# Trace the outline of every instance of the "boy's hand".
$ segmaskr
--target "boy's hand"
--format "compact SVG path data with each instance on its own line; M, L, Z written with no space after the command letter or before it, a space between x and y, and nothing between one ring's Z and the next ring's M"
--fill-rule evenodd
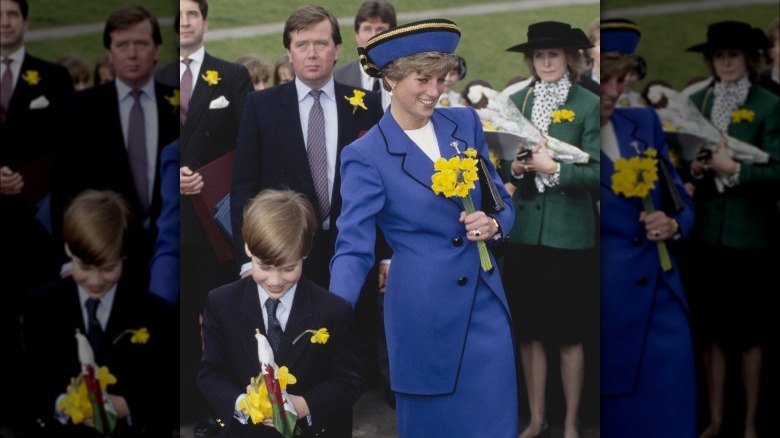
M303 397L290 394L287 394L289 398L296 410L299 419L304 418L310 415L310 412L307 403Z

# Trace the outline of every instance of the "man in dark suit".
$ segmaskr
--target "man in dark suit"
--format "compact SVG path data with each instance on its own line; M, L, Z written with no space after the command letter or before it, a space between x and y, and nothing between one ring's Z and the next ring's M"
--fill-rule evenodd
M56 278L62 250L51 237L46 215L40 215L41 221L35 215L46 211L46 195L50 189L51 154L64 101L73 88L68 72L64 67L35 57L25 50L24 39L28 26L29 5L26 0L1 0L0 5L0 156L0 246L3 252L3 303L0 307L0 350L10 358L18 358L21 346L19 335L19 304L24 295L32 288ZM0 413L0 426L13 423L18 417L14 409ZM10 379L8 392L15 394L16 379ZM17 365L15 361L9 364L15 370Z
M144 8L137 6L122 6L108 18L103 37L103 41L116 74L116 80L75 94L67 106L66 125L69 141L57 150L52 197L52 218L55 230L60 228L62 213L69 200L86 188L111 189L122 194L130 201L139 226L139 238L133 241L129 250L131 257L126 268L148 283L150 261L157 232L156 221L161 209L159 159L161 148L178 138L179 130L177 123L179 100L176 90L153 81L153 68L158 57L162 39L157 19Z
M376 123L383 113L378 95L368 92L362 99L363 107L350 104L357 101L354 88L332 81L333 67L339 55L342 41L337 20L330 12L318 6L305 6L297 9L286 21L283 40L297 76L294 81L253 93L248 96L239 132L236 156L231 183L231 219L237 258L243 252L242 213L246 200L265 188L290 188L307 195L312 204L318 207L318 227L313 248L304 264L304 274L316 284L327 286L329 279L329 261L332 256L337 232L336 224L341 208L339 157L341 150ZM324 117L324 133L326 148L326 159L309 160L307 155L317 134L311 134L311 109L315 108L315 98L309 90L323 90L319 99ZM318 196L314 176L322 175L327 170L327 185ZM242 273L248 272L249 258L241 257Z
M224 155L234 150L246 94L254 89L246 67L211 56L204 49L204 35L208 30L208 3L204 0L180 1L179 29L180 57L177 68L181 82L182 105L180 109L181 137L180 183L181 275L182 294L180 320L181 341L180 345L181 381L180 407L183 421L193 420L200 397L195 386L195 374L201 354L201 345L199 319L208 291L234 280L236 275L234 258L218 257L196 212L194 202L203 202L201 191L224 180L228 182L231 176L227 167L221 166L225 171L223 175L205 174L198 171L199 167L217 160L231 160L232 156ZM215 72L219 80L208 82L208 72ZM196 427L200 430L206 427L200 420ZM212 225L212 232L219 230ZM206 220L214 220L209 216Z
M273 352L273 360L278 367L286 366L298 382L287 387L289 401L294 407L304 436L350 438L352 431L352 406L359 398L364 386L361 360L355 336L351 306L344 300L302 277L303 261L312 248L312 237L318 225L316 215L306 195L289 190L265 190L249 201L244 215L245 253L252 258L251 276L213 290L208 296L204 310L203 333L205 348L198 374L198 386L222 423L221 437L279 437L277 432L263 424L254 424L237 400L246 390L251 378L261 374L261 357L255 334L257 330L266 337ZM329 337L312 339L312 332L327 330Z

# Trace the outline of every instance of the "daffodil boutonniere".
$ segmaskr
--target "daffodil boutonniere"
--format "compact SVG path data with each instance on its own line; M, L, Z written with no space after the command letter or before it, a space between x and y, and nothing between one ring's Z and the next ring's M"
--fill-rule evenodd
M212 70L207 70L205 74L201 75L202 79L206 81L209 85L217 85L218 83L222 78L219 77L218 71Z
M455 196L461 198L466 212L470 214L476 211L470 192L475 186L474 182L478 180L476 150L472 148L466 148L464 152L459 152L457 140L450 144L457 152L450 159L440 158L434 163L435 172L432 176L432 189L435 193L443 195L448 198ZM480 263L483 270L487 271L493 268L484 240L477 242L480 258Z
M366 93L360 90L354 89L352 97L344 96L349 102L353 107L353 115L356 111L359 107L367 111L367 108L363 101L363 97L364 97Z
M731 119L732 123L736 123L747 122L752 123L755 118L755 112L751 110L747 109L737 109L731 112Z
M136 330L132 329L126 330L119 335L115 338L112 344L115 345L124 335L128 334L132 334L130 342L134 344L146 344L150 336L149 330L145 327L142 327Z
M654 148L647 148L644 152L640 152L635 144L631 144L637 149L637 154L629 159L619 158L614 162L615 172L612 176L612 189L615 194L625 196L626 198L637 197L641 198L645 213L652 213L655 209L650 194L658 179L656 162L657 152ZM660 240L657 242L662 269L667 272L672 269L670 257L664 241Z
M293 341L293 345L297 343L302 337L308 333L312 334L310 341L312 343L325 344L328 340L330 335L327 330L327 329L323 327L317 330L309 329L311 330L306 330L297 336Z
M164 98L168 101L170 105L174 107L174 112L177 110L180 105L180 90L174 88L172 96L164 96Z
M575 114L573 111L565 109L561 109L559 110L553 111L552 116L552 123L561 123L565 121L569 122L573 122L575 119Z
M35 70L26 70L24 74L21 75L21 78L31 86L37 85L42 79L39 75L39 72Z

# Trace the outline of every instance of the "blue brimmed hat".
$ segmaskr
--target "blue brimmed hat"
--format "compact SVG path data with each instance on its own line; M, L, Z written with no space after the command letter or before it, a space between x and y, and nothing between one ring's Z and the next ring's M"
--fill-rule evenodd
M707 35L707 41L703 43L689 47L685 51L711 53L716 50L729 49L762 50L770 48L772 44L761 29L751 27L749 24L735 21L724 21L711 24L708 26Z
M528 41L524 43L510 47L506 51L521 52L527 52L539 49L585 49L594 47L588 38L582 30L577 28L572 28L570 24L554 21L546 21L532 24L528 28L527 36Z
M629 54L633 54L638 46L641 34L640 27L634 22L630 20L621 18L601 20L600 31L600 49L601 53L612 52L619 52Z
M394 60L419 53L428 52L439 52L453 54L459 42L461 30L454 22L444 19L431 19L411 23L393 28L382 32L369 39L364 47L358 47L359 58L365 72L370 76L377 78L381 77L381 70Z

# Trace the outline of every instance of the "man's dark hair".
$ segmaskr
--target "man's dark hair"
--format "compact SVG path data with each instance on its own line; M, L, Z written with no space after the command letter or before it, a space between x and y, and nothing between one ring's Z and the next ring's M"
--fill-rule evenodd
M159 23L156 17L143 7L136 5L125 5L116 10L108 19L105 26L103 36L103 43L105 48L109 49L111 45L111 35L114 31L127 29L148 19L152 25L152 36L154 43L158 46L162 44L162 38Z
M397 26L396 12L393 5L384 0L367 0L360 7L356 14L354 23L355 31L357 34L361 23L368 20L377 18L386 23L392 28Z
M29 11L29 5L27 1L28 0L9 0L18 4L21 13L24 20L27 20Z

